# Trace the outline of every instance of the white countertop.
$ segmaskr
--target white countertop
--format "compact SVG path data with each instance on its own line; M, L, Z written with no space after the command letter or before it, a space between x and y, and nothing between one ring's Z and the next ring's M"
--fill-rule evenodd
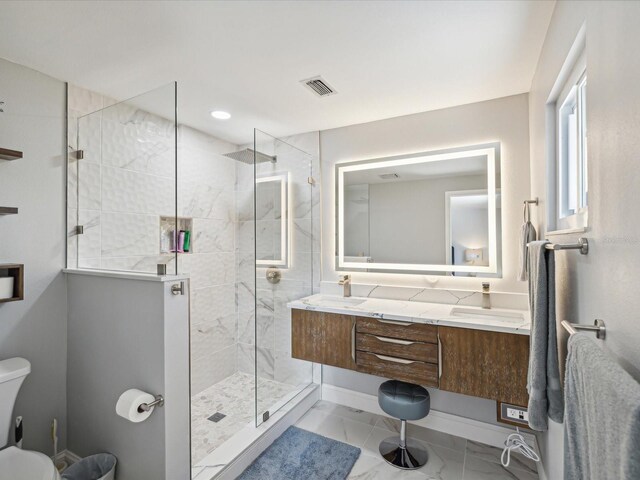
M393 320L482 330L526 335L530 334L530 316L528 311L503 309L483 309L478 307L396 300L360 297L345 297L321 294L317 294L287 303L287 306L293 309L313 310L331 313L344 314Z

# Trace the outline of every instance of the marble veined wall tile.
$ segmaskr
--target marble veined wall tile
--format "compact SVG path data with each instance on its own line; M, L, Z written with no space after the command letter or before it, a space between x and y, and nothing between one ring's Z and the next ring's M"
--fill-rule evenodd
M172 178L156 176L119 168L110 167L105 165L102 169L102 211L153 214L160 216L175 216L175 182Z
M191 326L191 355L194 357L204 356L209 352L216 352L230 346L235 345L237 337L237 329L236 331L237 320L234 312L224 316L219 316Z
M109 140L103 138L102 125L102 112L98 111L78 118L76 127L77 129L77 148L83 150L83 157L82 162L87 163L94 163L98 164L102 163L102 150L104 141Z
M78 236L75 227L78 223L78 211L74 208L67 208L67 260L66 264L67 268L77 268L78 266L77 259L78 261Z
M106 165L162 176L175 177L175 138L174 123L125 103L120 103L102 110L102 162Z
M97 210L88 210L80 209L78 217L78 224L84 226L84 233L81 235L77 235L78 255L79 259L94 258L99 258L101 255L101 212Z
M229 284L235 282L235 258L233 253L224 252L222 253L207 253L187 255L181 255L179 258L179 273L190 274L192 283L196 289L209 286Z
M79 112L81 115L85 115L103 108L104 102L104 97L100 94L72 84L68 84L68 109Z
M101 199L102 195L101 188L101 166L98 164L81 161L78 164L78 208L86 210L101 210Z
M102 268L108 270L135 271L135 272L156 273L157 269L157 264L166 264L167 268L167 272L171 274L175 272L175 255L166 254L164 255L154 255L146 256L142 255L136 256L112 257L102 257L101 262Z
M245 373L254 374L256 365L259 378L274 380L274 358L272 350L259 347L256 349L255 346L242 343L238 343L238 371ZM256 359L256 350L257 350L257 362Z
M234 208L235 198L235 194L232 190L198 183L179 180L178 193L178 215L183 217L231 220L235 220L235 212Z
M159 254L159 221L158 216L122 213L102 212L101 220L102 248L102 257L127 256L150 256Z
M205 219L195 218L193 221L193 251L195 254L202 253L225 252L234 252L235 228L235 223L230 219Z
M196 325L202 323L215 321L220 318L235 314L236 310L235 293L235 284L222 285L200 288L192 288L191 305L191 324Z
M207 352L204 356L191 358L191 374L192 396L216 383L228 377L237 371L237 359L236 355L237 345L232 345L221 350L212 352Z

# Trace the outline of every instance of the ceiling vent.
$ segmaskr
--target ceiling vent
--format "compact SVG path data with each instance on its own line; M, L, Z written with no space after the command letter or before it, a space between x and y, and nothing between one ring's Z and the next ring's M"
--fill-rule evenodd
M378 176L382 179L389 180L400 178L399 177L399 175L395 173L389 173L387 174L382 174Z
M317 95L321 97L329 96L337 93L326 81L319 76L317 76L312 78L300 81L303 84Z

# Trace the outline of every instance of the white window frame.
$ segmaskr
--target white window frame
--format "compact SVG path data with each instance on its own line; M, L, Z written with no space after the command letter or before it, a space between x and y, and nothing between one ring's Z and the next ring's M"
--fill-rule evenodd
M584 50L573 66L556 101L555 108L556 130L556 143L557 207L557 229L573 229L587 226L587 215L588 211L587 198L587 162L585 109L587 108L583 87L587 83L586 56ZM575 122L567 124L566 114L567 104L574 105ZM570 137L567 132L571 128L576 129L578 133L576 145L571 146ZM568 148L573 148L577 157L576 165L570 165Z

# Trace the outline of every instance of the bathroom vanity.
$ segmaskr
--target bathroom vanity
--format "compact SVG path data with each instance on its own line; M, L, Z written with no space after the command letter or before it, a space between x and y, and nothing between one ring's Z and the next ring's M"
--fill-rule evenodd
M485 398L516 405L527 405L528 399L526 388L529 348L529 312L515 310L491 309L380 299L315 295L289 303L292 313L292 356L296 358L467 395Z

